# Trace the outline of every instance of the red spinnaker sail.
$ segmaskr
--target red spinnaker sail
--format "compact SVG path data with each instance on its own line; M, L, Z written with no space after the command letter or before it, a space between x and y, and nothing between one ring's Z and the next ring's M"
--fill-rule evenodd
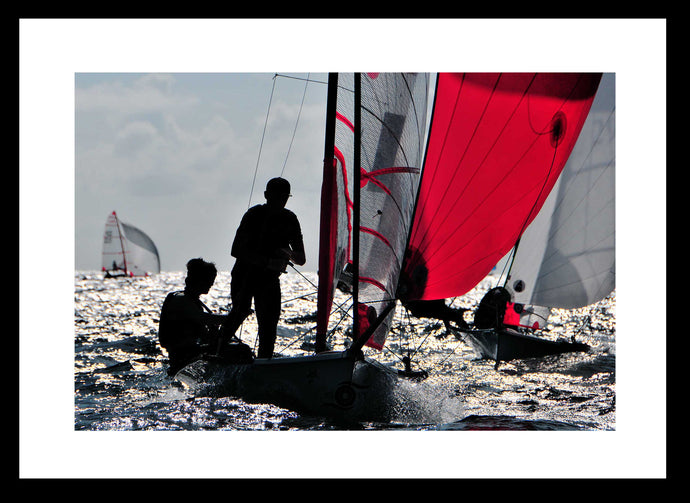
M404 272L403 292L407 298L428 300L459 296L471 290L512 247L538 212L566 162L586 118L602 74L563 74L473 73L467 74L439 74L435 102L422 179Z

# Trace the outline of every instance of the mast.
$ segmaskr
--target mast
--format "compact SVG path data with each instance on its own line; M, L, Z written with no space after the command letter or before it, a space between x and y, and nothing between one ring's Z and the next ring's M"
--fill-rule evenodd
M358 342L357 337L359 333L359 273L360 219L360 191L361 169L361 73L354 73L354 150L353 173L353 246L352 250L353 268L353 327L352 331L354 340Z
M124 244L123 239L123 232L120 226L120 223L115 211L113 211L113 215L114 215L121 247L122 251L123 258L123 262L125 275L127 275L128 271L127 265L127 261Z

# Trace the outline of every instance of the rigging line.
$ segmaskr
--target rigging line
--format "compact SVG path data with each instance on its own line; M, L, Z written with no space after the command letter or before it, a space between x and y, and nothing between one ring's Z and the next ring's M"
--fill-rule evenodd
M285 304L292 301L304 299L314 295L318 293L316 292L310 292L287 300L281 301L281 304Z
M306 80L307 82L311 82L321 84L326 84L327 86L328 82L323 81L310 79L309 77L310 73L306 79L302 77L297 77L284 74L275 74L275 76L292 79L297 80Z
M346 310L341 307L350 299L348 299L335 308L341 312L341 316L337 323L333 327L328 334L328 338L331 338L338 328L343 321L347 318L353 318L349 313L350 308L352 308L351 304ZM335 314L335 310L331 311L331 315Z
M277 349L275 352L282 354L281 352L286 350L288 349L301 340L305 339L307 335L311 332L317 328L315 326L300 334L296 337L290 342L288 344Z
M350 308L352 307L352 304L344 310L343 306L352 300L352 296L347 296L343 301L338 304L337 303L333 309L332 309L330 314L332 315L337 311L343 312L347 315L351 317L351 315L349 315ZM334 298L333 303L336 303L336 300Z
M403 350L407 351L408 357L411 358L415 356L419 352L426 342L431 334L430 331L419 344L416 348L410 346L410 344L412 337L406 337L404 342L404 346ZM404 308L405 314L407 318L407 326L412 326L410 311L406 308ZM389 351L394 352L390 348ZM416 333L416 330L413 331Z
M501 272L500 270L499 278L497 284L500 284L502 280L505 287L507 283L509 278L508 273L512 267L512 265L515 259L516 253L516 249L519 243L520 239L519 237L518 240L508 253L509 257L503 265Z
M296 268L292 263L288 262L288 264L293 270L313 287L317 289L317 292L309 293L299 297L297 297L298 299L304 297L318 293L318 287L308 278ZM344 301L339 305L335 308L333 312L336 310L342 311L342 306L347 300Z
M411 354L410 355L410 350L408 347L408 356L411 358L415 356L421 349L422 347L426 342L431 334L431 332L429 332L426 336L419 344L417 348L413 348L413 350Z
M305 82L305 84L302 99L293 131L292 137L290 143L283 166L280 176L282 177L285 170L286 165L291 149L300 118L309 81L309 73Z
M412 327L411 313L410 312L407 308L404 308L405 310L407 321L407 325L408 327ZM412 337L407 337L405 341L405 348L407 351L408 357L411 357L410 352L410 341ZM413 329L415 334L416 334L416 327Z
M466 343L464 339L460 339L456 338L457 343L451 352L442 360L435 365L436 368L438 368L448 360L455 352L461 344Z
M398 359L399 362L402 362L404 357L400 356L399 354L395 352L387 346L384 346L383 349L387 351L393 356Z
M262 135L259 150L258 156L251 188L250 193L248 204L248 208L250 207L257 174L262 150L263 143L265 135L266 129L267 124L270 113L271 104L276 82L276 78L277 74L275 74L273 78L273 83L268 106Z
M286 263L300 276L306 281L314 288L318 289L318 287L302 273L290 262Z
M281 346L276 352L280 353L280 352L285 350L289 348L301 340L306 338L310 333L316 330L317 326L315 325L304 332L300 334L291 342L285 346ZM349 300L345 300L344 302L337 306L335 310L330 314L334 314L336 310L340 310L343 315L340 319L328 334L328 338L332 337L335 332L346 316L349 316L349 308L346 310L342 309L342 305L346 303Z

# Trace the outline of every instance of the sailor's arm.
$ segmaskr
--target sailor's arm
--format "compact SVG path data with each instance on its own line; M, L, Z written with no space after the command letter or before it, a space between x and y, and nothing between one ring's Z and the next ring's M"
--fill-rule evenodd
M299 240L300 241L292 243L291 247L288 251L289 257L288 259L293 263L301 266L306 263L306 259L303 241L302 242L301 236Z
M292 239L289 242L290 247L289 254L289 260L293 263L301 266L306 263L306 257L300 223L295 216L295 219Z

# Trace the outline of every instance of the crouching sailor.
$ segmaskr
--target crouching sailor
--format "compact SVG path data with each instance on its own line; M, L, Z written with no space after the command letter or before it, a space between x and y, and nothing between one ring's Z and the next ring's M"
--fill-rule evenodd
M168 374L174 376L179 370L205 353L217 341L219 328L228 316L215 314L199 299L199 295L208 293L215 280L217 273L215 265L200 258L193 258L186 263L187 271L184 291L169 292L162 306L159 323L159 344L168 352L169 364Z

